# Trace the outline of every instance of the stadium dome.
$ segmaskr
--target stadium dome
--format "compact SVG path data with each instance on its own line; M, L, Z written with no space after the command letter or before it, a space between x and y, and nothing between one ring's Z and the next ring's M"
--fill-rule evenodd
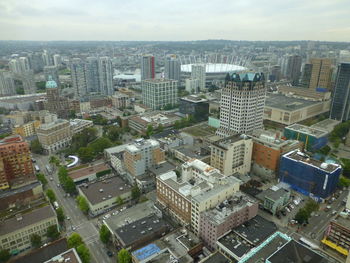
M206 74L219 74L233 72L238 72L242 71L247 70L247 68L243 66L233 64L223 63L205 63L206 70ZM193 63L191 64L185 64L181 65L181 72L187 73L191 73L192 67L192 65L199 65L204 63Z

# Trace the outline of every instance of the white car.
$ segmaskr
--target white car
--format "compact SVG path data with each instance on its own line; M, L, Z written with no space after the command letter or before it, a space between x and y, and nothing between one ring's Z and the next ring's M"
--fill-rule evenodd
M294 206L291 204L289 205L290 209L294 209Z
M65 218L68 220L70 220L70 217L68 216Z
M72 226L72 231L75 231L76 229L76 227L74 226Z
M111 217L111 215L109 214L107 214L103 216L104 221L105 220Z
M285 207L285 209L287 212L291 212L291 210L287 207Z
M50 177L50 181L53 181L53 179L54 178Z

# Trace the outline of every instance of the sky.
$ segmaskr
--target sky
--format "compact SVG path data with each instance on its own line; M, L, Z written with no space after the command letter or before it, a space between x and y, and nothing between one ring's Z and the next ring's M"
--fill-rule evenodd
M143 41L180 41L214 39L241 40L310 40L333 41L350 41L350 0L175 0L59 0L0 0L0 40L97 40L130 41L134 40Z

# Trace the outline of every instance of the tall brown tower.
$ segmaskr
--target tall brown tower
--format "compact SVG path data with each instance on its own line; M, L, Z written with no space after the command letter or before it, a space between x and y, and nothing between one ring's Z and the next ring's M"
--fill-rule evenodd
M312 65L311 77L310 79L309 88L315 90L316 88L320 88L331 89L332 64L332 60L327 58L314 58L309 61Z

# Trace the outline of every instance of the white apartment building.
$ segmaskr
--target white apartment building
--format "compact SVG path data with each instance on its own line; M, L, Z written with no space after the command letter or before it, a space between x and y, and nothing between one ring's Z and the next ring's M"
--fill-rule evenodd
M204 91L206 87L206 65L204 64L193 64L191 68L191 78L194 79L198 79L199 85L199 89L200 91Z
M27 213L21 215L19 214L14 217L5 220L1 222L0 235L0 249L8 249L12 254L18 253L27 249L31 247L31 243L30 238L32 234L37 234L43 238L41 239L45 239L46 232L48 227L54 225L58 225L57 217L55 212L51 206L44 206L46 207L37 208Z
M178 82L174 80L162 79L149 79L151 80L146 80L142 82L142 94L143 104L155 110L161 109L168 105L175 106L178 102L177 90L177 86Z
M220 170L220 172L227 176L237 173L245 175L250 172L251 166L252 155L253 145L253 140L245 135L236 134L230 137L225 138L212 143L211 148L211 166L212 166Z
M88 93L87 86L86 78L85 63L79 58L74 58L71 63L70 67L71 73L71 78L75 94L76 97L80 97L84 96Z
M110 58L108 57L100 57L99 60L99 77L100 89L100 93L104 95L112 95L114 91L113 82L113 71L112 62Z
M189 78L185 80L185 90L191 94L198 93L200 89L199 84L199 80L197 79Z
M70 119L70 124L71 130L73 135L79 133L80 133L85 129L91 127L93 127L93 121L81 119L72 119L71 121Z
M7 71L1 70L0 71L0 96L11 96L16 94L16 90L13 77L11 73Z
M263 73L241 73L243 74L234 73L226 78L226 82L221 94L220 126L217 132L218 135L223 137L231 135L234 133L250 133L256 129L259 129L263 128L263 119L265 100L266 95L265 78Z

